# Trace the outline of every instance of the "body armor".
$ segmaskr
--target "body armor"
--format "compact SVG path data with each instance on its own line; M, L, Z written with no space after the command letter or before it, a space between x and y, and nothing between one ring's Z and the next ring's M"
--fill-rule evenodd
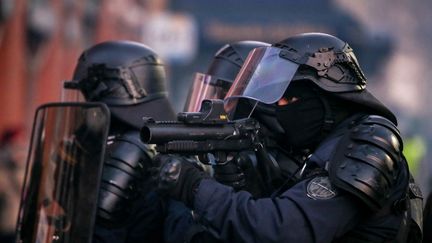
M392 189L396 183L398 171L407 167L402 165L402 141L398 130L390 121L382 117L376 116L369 116L345 134L336 148L336 152L330 160L329 173L333 183L340 188L351 192L358 197L372 209L377 210L381 209L388 199ZM408 180L403 183L407 184Z
M154 152L149 146L139 141L139 132L129 132L124 134L116 136L110 136L108 139L107 152L104 164L97 214L99 220L108 225L115 226L123 222L130 215L131 203L141 195L147 191L147 188L143 188L144 181L149 178L147 170L151 163Z
M353 121L334 147L335 153L331 153L327 166L331 182L336 187L355 196L367 205L368 209L375 213L373 217L385 217L392 214L402 219L397 235L393 242L420 242L422 233L421 231L422 219L421 213L422 197L420 190L409 173L407 164L402 152L403 146L399 131L394 124L387 119L380 116L370 115ZM363 239L374 243L374 238L367 234L362 233L363 227L376 227L373 222L370 226L366 222L347 234L341 242Z

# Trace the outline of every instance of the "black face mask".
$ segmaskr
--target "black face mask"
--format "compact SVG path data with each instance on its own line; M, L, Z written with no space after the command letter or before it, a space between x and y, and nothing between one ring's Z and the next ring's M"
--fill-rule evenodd
M306 90L302 89L297 91L299 95L294 95L290 97L297 97L298 100L287 105L281 106L277 106L276 111L276 116L278 121L285 131L285 142L294 148L301 149L313 149L322 140L324 135L323 133L324 117L325 113L323 104L319 97L312 90L308 89Z

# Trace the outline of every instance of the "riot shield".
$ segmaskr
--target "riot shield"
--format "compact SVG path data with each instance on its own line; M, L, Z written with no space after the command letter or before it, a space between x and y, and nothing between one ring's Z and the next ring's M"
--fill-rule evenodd
M27 162L26 172L17 224L16 242L31 243L43 243L54 242L64 243L91 242L95 219L100 179L102 171L104 153L108 134L110 115L108 108L103 103L52 103L41 106L37 109L33 127L31 142Z

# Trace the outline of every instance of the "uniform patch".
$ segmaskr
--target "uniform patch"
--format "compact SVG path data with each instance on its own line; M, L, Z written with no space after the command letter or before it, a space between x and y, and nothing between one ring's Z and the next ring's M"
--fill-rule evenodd
M307 186L307 196L313 199L323 200L330 199L336 196L337 192L336 188L333 187L328 177L316 177L309 182Z

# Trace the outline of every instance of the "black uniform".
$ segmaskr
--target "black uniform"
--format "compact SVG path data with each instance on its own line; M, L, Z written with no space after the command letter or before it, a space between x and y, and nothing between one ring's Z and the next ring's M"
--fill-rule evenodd
M295 240L302 242L379 242L390 241L407 242L404 230L417 226L410 216L407 205L419 199L418 188L413 184L409 187L409 174L407 164L400 152L401 145L399 133L391 122L380 116L357 115L343 122L308 158L301 176L294 185L285 188L270 198L257 199L247 192L235 192L232 188L221 185L211 180L202 181L195 196L194 207L195 213L201 217L203 230L211 234L221 242L289 242ZM198 242L204 236L198 236L194 242ZM412 226L401 227L406 222ZM183 220L184 225L193 221ZM411 188L408 194L406 188Z
M216 229L221 239L225 242L288 242L295 240L299 242L330 242L334 241L347 242L351 240L362 240L366 242L380 242L394 240L406 215L407 191L409 176L405 160L399 156L394 160L390 159L390 153L398 154L397 147L384 147L380 142L392 142L399 136L380 124L368 123L365 116L356 127L345 123L314 151L306 163L302 179L276 197L254 200L249 193L241 192L235 193L232 189L209 180L204 180L200 185L195 197L194 211L202 216L209 227ZM350 136L358 129L363 129L358 132L366 132L366 135L378 135L375 141L365 140L351 140ZM371 128L380 129L374 131L367 133ZM392 137L378 136L387 133ZM385 119L378 117L372 117L378 119ZM344 150L339 149L346 146Z

